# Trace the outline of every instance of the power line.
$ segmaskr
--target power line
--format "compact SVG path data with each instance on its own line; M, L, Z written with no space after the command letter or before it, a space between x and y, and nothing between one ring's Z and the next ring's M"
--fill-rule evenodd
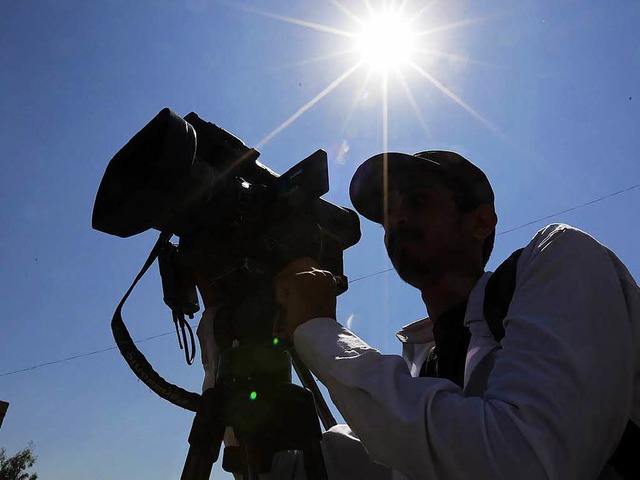
M639 184L608 194L594 200L589 201L584 203L564 210L559 212L548 215L526 223L517 227L510 229L497 233L497 235L500 235L513 232L514 231L539 222L550 219L569 212L588 206L623 193L627 192L640 187L640 184Z
M640 183L630 187L611 193L605 195L596 199L583 203L555 213L550 214L528 222L513 228L499 232L495 235L502 235L513 232L542 221L547 220L572 211L589 206L609 198L622 194L640 187ZM114 346L87 353L77 355L57 360L34 365L32 366L0 374L0 378L6 376L33 370L47 366L61 363L98 354L117 349L118 347ZM393 267L385 270L377 272L350 280L350 283L352 283L370 278L393 270ZM141 343L175 333L171 331L145 338L134 342L135 343Z
M82 358L117 349L116 345L111 347L105 348L91 352L81 354L48 362L38 364L28 367L0 374L0 377L2 377L24 372L51 365L62 363L80 358ZM171 331L149 337L139 340L133 342L137 344L176 333L175 331Z

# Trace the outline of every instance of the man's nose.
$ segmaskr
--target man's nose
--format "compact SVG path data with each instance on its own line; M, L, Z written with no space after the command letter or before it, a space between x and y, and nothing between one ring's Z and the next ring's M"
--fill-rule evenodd
M396 194L397 195L389 195L386 202L386 223L390 226L395 226L404 225L408 219L408 211L404 202L401 196Z

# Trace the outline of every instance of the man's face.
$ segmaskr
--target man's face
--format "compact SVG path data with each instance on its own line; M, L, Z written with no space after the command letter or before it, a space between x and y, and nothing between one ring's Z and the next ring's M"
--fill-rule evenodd
M441 186L391 190L389 194L385 232L385 246L394 267L402 279L415 287L420 288L434 282L447 271L464 267L474 253L474 240L471 234L468 215L458 212L451 189Z

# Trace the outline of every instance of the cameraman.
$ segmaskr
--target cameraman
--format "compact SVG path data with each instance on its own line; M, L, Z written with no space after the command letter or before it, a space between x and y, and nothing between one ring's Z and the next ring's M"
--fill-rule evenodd
M286 311L284 332L308 367L323 382L354 434L344 427L332 429L323 441L329 478L375 478L363 472L375 466L366 455L350 457L360 447L359 438L371 459L394 473L381 469L379 478L437 479L497 478L514 479L611 479L623 478L609 463L630 418L635 429L640 422L640 290L626 268L613 253L586 234L566 225L551 225L541 230L523 250L517 262L514 290L504 322L505 336L499 343L493 336L484 317L485 287L492 273L483 271L492 249L496 223L493 191L483 171L454 152L428 151L413 155L394 153L375 155L357 169L350 187L351 201L360 214L384 227L386 248L399 277L419 290L429 316L402 329L397 336L403 343L403 356L383 355L336 322L334 278L307 258L294 261L276 279L276 297ZM332 471L334 460L347 462L352 473ZM273 478L295 478L291 472L273 470ZM285 454L276 463L288 464ZM632 445L637 456L640 445Z

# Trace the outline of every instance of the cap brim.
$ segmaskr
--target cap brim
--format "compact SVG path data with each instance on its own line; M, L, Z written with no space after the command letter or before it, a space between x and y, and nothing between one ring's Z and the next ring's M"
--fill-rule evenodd
M435 161L428 159L397 152L388 152L373 156L360 165L356 171L350 183L350 196L352 204L359 213L368 219L381 224L383 220L384 197L383 192L396 188L408 188L423 185L430 172L435 175L442 174L441 166Z

